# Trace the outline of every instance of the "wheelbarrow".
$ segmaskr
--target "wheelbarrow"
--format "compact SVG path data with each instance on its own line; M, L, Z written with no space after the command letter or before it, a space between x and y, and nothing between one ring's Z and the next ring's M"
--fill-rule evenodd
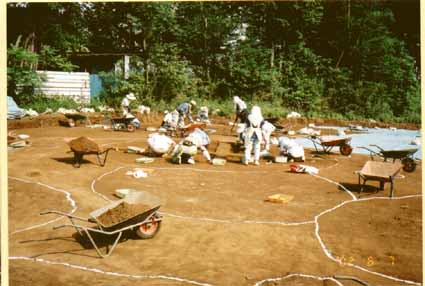
M74 158L73 165L74 167L79 168L83 159L84 155L96 154L99 165L103 167L105 165L108 153L111 150L118 151L118 149L114 147L103 148L93 141L85 137L80 137L73 140L67 142L71 150L74 154Z
M401 165L397 164L393 164L385 162L367 161L361 170L354 172L358 174L358 184L361 185L360 189L360 193L361 193L367 181L377 181L380 183L379 190L384 190L384 184L388 182L390 183L390 197L393 197L393 193L394 187L394 178L403 177L398 175L401 169ZM361 184L361 179L363 179L363 184Z
M128 117L130 118L124 117L115 117L117 118L112 118L111 121L112 129L115 131L123 131L134 132L136 128L132 123L132 121L136 118L132 117Z
M324 153L329 154L331 150L335 147L339 147L339 150L341 154L345 156L349 156L352 152L353 148L349 145L350 140L351 142L351 137L341 137L337 138L329 137L323 137L312 136L308 137L313 143L316 151L319 152L318 146L321 146Z
M379 150L377 151L364 146L358 147L366 150L370 152L371 160L374 160L374 156L378 156L384 159L384 163L388 159L392 159L394 164L397 159L400 160L403 166L403 170L407 172L414 172L416 168L416 162L413 158L413 154L417 152L419 148L413 148L397 150L385 150L379 146L372 144L371 146L375 147Z
M129 194L123 199L112 202L90 213L88 218L81 217L55 210L50 210L39 213L40 215L55 214L66 217L70 220L71 223L56 226L52 229L58 229L68 227L73 227L82 237L86 236L94 247L98 255L102 258L110 256L117 245L124 232L129 230L134 231L139 238L144 239L149 239L154 237L160 229L162 218L157 212L160 207L160 199L146 192L140 191ZM106 249L103 253L96 240L95 233L110 236L116 236L111 247L107 244ZM93 223L95 226L87 226L79 224L77 221Z
M184 137L188 134L193 131L197 128L202 129L206 127L206 123L192 123L177 129L178 133L180 137Z

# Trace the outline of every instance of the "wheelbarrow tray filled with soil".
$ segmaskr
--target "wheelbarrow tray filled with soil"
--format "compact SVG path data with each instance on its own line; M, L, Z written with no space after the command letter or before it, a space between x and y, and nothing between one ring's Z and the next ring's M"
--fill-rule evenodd
M136 225L139 223L144 221L147 217L160 208L160 202L158 198L145 192L138 192L131 194L125 198L111 203L90 213L90 220L98 223L101 227L110 231L116 229L124 228L130 225Z
M53 214L57 214L68 218L72 222L69 224L65 224L53 227L56 229L67 227L74 227L80 235L87 237L92 244L99 256L103 258L109 256L113 251L117 245L125 231L131 230L135 232L139 238L144 239L153 238L160 229L162 218L157 212L160 207L160 200L156 197L146 192L136 192L129 195L124 199L113 202L90 213L88 218L81 217L55 210L50 210L39 213L40 215ZM95 233L115 237L111 247L107 246L107 250L102 252L98 244L98 238L92 235ZM80 225L77 221L88 222L96 224L96 226L92 227L84 225Z
M133 132L135 131L135 127L132 123L132 121L136 118L134 117L115 117L111 119L112 127L113 130L118 131L124 131Z
M93 154L97 155L98 162L100 166L104 166L106 162L108 151L117 149L110 147L105 149L101 147L95 142L83 136L72 140L67 143L74 154L74 167L80 167L83 156Z

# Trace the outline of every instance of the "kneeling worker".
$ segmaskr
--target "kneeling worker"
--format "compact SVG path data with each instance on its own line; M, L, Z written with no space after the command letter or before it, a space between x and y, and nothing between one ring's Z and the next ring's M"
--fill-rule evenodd
M181 164L182 162L186 162L190 164L195 164L193 156L197 154L198 147L201 150L204 157L211 164L211 158L207 148L210 143L210 140L208 136L203 130L197 128L185 138L177 145L175 147L173 151L172 158L172 162L175 163Z
M281 138L280 136L278 140L279 144L279 148L281 152L281 154L286 156L288 157L288 161L293 160L297 162L301 162L305 161L305 159L304 148L292 139L282 136Z
M163 156L170 152L171 150L176 144L172 139L165 135L160 133L152 133L154 134L150 134L147 140L149 148L150 153L156 156Z

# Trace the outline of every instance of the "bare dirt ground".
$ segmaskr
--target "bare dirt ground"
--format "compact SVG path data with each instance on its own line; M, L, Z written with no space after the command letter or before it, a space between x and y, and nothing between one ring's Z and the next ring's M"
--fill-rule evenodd
M402 172L404 178L395 181L395 198L389 199L389 183L383 191L376 192L376 182L372 182L359 196L356 171L369 159L363 155L341 156L338 152L317 157L308 151L306 164L320 168L319 176L289 173L289 164L270 164L263 160L260 166L244 166L236 162L229 162L224 166L209 166L199 155L197 165L175 165L163 158L156 158L153 163L142 165L134 162L140 155L110 152L105 167L99 167L95 155L86 155L80 169L72 167L72 154L63 139L83 136L89 137L99 144L112 144L119 147L133 146L146 147L147 132L138 130L134 133L106 131L81 127L71 128L48 126L50 127L20 129L16 132L30 135L31 146L9 152L9 213L10 285L250 285L361 285L349 280L334 280L333 275L353 276L377 286L422 284L422 223L421 166L413 173ZM73 228L51 229L68 221L55 215L39 216L40 211L55 209L87 218L90 212L118 199L113 193L120 188L130 188L149 192L162 200L163 223L157 236L149 240L138 239L133 232L126 233L110 257L100 259L86 237L80 237ZM211 138L214 142L209 148L213 152L218 140L232 140L228 125L212 126L218 130ZM292 195L293 199L285 204L263 202L268 196L277 193ZM124 173L137 167L144 168L150 175L146 178L135 179ZM96 236L102 246L111 244L111 238Z

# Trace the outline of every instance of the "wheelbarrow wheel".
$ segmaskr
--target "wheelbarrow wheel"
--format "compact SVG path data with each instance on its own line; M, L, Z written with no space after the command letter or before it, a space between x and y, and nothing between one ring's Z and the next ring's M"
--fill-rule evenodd
M135 129L134 125L130 124L128 124L127 127L127 131L130 132L134 132L135 130Z
M152 221L148 222L137 227L136 232L137 235L142 239L149 239L154 237L160 229L161 223L161 221L154 221L155 215L152 219Z
M403 170L410 173L410 172L414 172L416 168L416 162L411 158L404 158L402 161L403 166Z
M352 150L353 150L351 146L347 144L345 144L340 146L340 153L345 156L349 156L352 152Z

